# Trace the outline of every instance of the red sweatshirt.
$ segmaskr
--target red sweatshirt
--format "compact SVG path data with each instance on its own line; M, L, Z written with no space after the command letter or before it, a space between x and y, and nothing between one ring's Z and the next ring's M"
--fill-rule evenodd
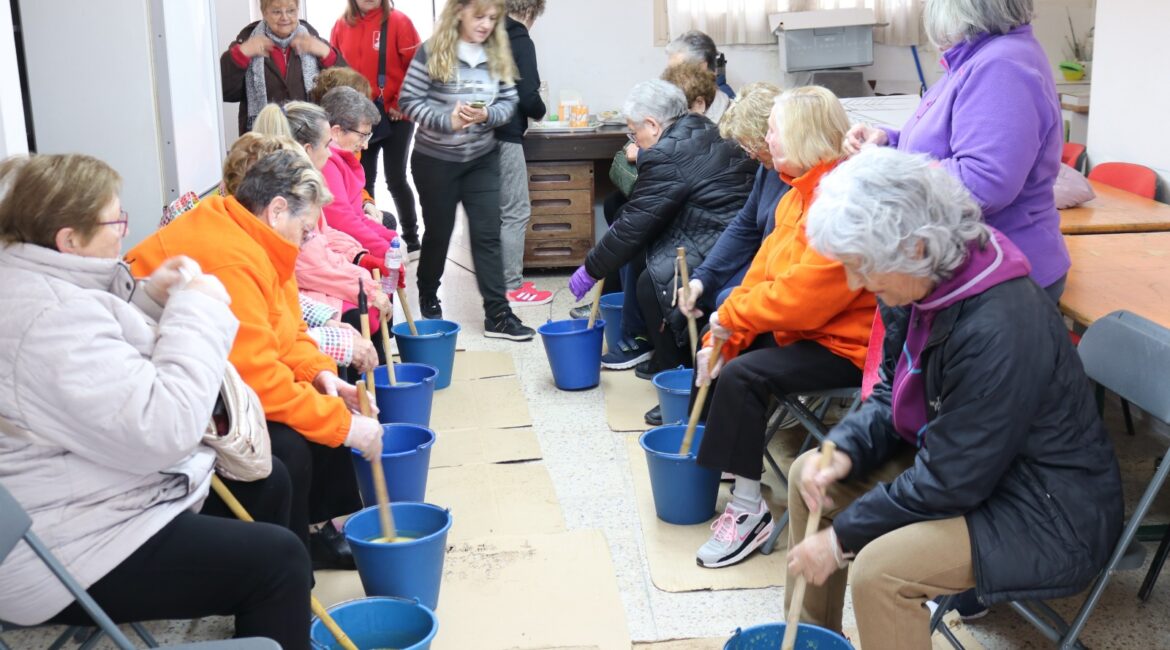
M376 9L358 18L353 25L348 24L344 17L338 19L331 32L330 43L339 50L348 64L363 75L370 83L376 99L378 84L378 50L383 14L382 9ZM383 107L397 109L400 89L408 67L420 43L420 38L411 20L402 11L392 10L389 16L387 27L387 45L381 48L386 57L385 82L383 90Z

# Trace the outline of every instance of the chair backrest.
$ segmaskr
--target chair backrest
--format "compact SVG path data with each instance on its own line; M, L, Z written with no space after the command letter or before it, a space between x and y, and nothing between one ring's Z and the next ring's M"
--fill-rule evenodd
M1119 162L1108 162L1095 165L1089 173L1088 178L1138 195L1150 199L1155 198L1157 183L1157 174L1149 168L1138 164Z
M1066 142L1063 147L1061 162L1079 171L1081 170L1082 159L1086 152L1086 148L1083 144L1072 142Z
M1170 422L1170 330L1142 317L1127 311L1116 311L1094 322L1085 332L1077 349L1090 378L1163 422Z
M4 486L0 484L0 564L3 561L30 528L32 522L30 517Z

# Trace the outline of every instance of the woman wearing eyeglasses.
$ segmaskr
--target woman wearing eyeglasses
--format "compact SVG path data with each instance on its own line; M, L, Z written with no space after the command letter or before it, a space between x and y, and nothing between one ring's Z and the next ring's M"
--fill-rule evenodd
M320 38L318 32L306 22L299 19L299 0L260 0L262 20L248 24L220 57L223 101L240 103L238 122L240 134L250 130L258 113L268 103L282 104L292 100L306 100L320 70L346 64L339 51Z

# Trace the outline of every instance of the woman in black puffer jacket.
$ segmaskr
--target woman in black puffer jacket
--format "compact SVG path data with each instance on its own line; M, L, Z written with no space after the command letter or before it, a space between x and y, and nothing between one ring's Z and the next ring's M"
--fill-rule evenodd
M653 356L639 371L640 376L691 362L685 319L673 306L677 246L686 247L688 268L697 268L749 196L757 165L735 143L721 139L716 125L700 114L689 113L684 93L674 85L658 79L636 84L625 101L623 111L638 146L638 178L629 197L611 227L570 281L570 287L579 299L599 279L629 264L622 277L627 298L623 306L623 349L607 353L602 365L614 369L629 368Z

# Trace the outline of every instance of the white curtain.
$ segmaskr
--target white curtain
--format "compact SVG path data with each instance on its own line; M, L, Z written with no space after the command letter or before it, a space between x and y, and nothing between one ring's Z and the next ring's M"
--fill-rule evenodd
M922 0L668 0L667 5L669 31L672 39L689 30L703 31L712 37L717 44L768 44L776 42L768 27L768 15L775 12L847 8L873 8L878 23L887 23L888 26L875 28L875 41L883 44L902 46L923 44L926 40L921 28Z

